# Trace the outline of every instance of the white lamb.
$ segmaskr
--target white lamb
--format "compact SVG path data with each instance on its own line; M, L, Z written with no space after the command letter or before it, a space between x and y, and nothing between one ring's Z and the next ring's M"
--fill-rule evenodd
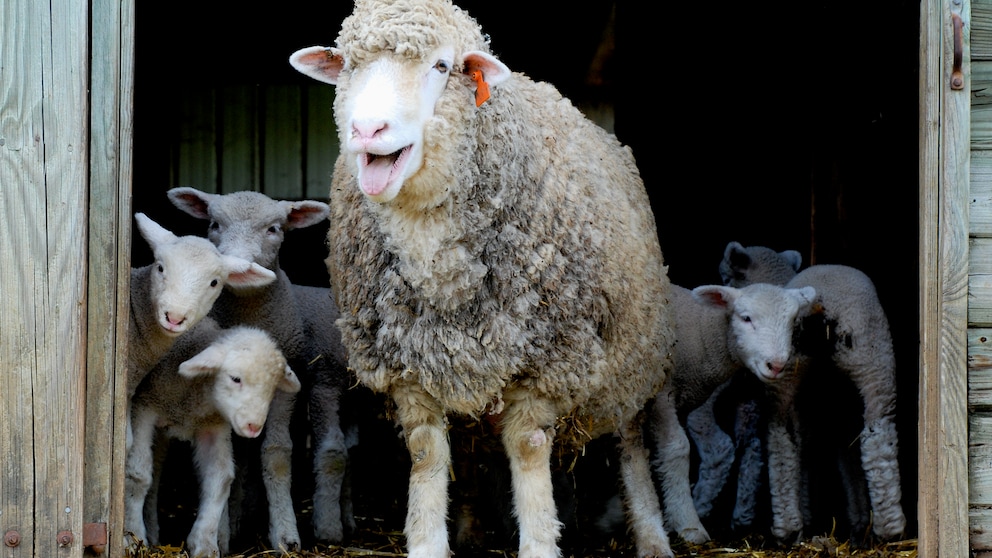
M222 254L212 243L199 236L177 236L142 213L135 213L135 219L139 232L152 250L154 263L131 269L128 353L128 395L132 395L144 376L172 346L178 336L188 331L207 315L226 284L258 288L273 282L276 277L272 271L242 258Z
M552 86L511 71L490 53L488 40L474 19L448 0L357 0L333 47L310 47L294 53L289 62L300 72L337 87L333 109L342 147L332 178L328 268L341 315L338 321L351 365L364 385L390 395L412 461L405 531L410 558L446 558L451 554L446 519L450 457L446 416L496 414L510 467L521 558L556 557L561 529L552 492L551 462L554 445L570 453L591 438L614 433L621 449L620 467L629 521L639 556L672 556L641 430L647 401L661 390L670 367L674 334L668 305L669 285L650 204L629 148L589 120Z
M257 437L262 431L270 403L277 390L288 393L299 392L300 383L272 338L262 330L241 326L224 331L205 320L181 338L138 387L131 402L134 442L127 454L125 488L125 529L133 535L132 546L147 540L143 513L145 499L152 482L153 452L157 428L168 437L192 442L194 461L200 484L200 496L196 519L187 540L190 557L219 557L226 549L219 539L220 522L225 512L234 471L231 432L250 438Z
M906 519L902 508L897 433L895 421L896 395L896 365L889 325L873 284L863 272L844 265L814 265L796 274L802 259L796 251L777 252L765 247L744 247L735 241L727 245L720 269L725 284L740 286L760 281L793 287L812 286L817 290L823 318L814 330L808 323L799 343L815 346L816 350L803 349L794 364L781 371L769 370L757 376L766 383L774 398L768 429L769 474L773 518L772 533L781 540L789 540L800 534L804 523L802 488L799 453L801 432L794 401L804 374L812 365L822 365L824 360L848 376L860 393L864 406L864 426L860 436L861 464L867 484L873 532L884 541L904 534ZM852 525L860 523L858 502L849 502ZM848 487L850 498L854 492Z
M334 324L339 314L328 288L292 284L278 262L286 230L313 226L327 219L328 205L314 200L292 201L275 200L258 192L243 191L223 195L206 193L189 187L169 189L168 197L176 207L192 216L209 221L207 237L223 253L244 258L275 273L277 280L261 288L243 288L234 284L220 296L211 314L224 328L239 324L250 324L267 330L275 337L309 394L306 406L300 409L312 428L315 482L313 522L316 539L339 543L347 531L354 531L355 525L348 484L348 449L356 443L357 432L342 425L341 407L343 394L352 382L340 333ZM269 505L269 540L273 548L295 549L301 544L291 493L293 444L289 428L296 398L288 394L278 394L270 412L269 427L261 442L262 476ZM243 513L236 507L230 511L236 521Z
M674 354L674 368L664 389L654 402L652 428L656 441L655 469L661 480L668 526L689 542L700 543L709 541L709 535L700 521L690 493L690 447L684 428L686 417L690 412L711 401L710 396L741 370L750 369L756 374L763 374L770 370L781 370L793 357L793 334L800 321L814 310L815 288L788 288L767 284L755 284L738 289L724 286L703 286L690 290L676 285L672 286L671 305L674 312L677 341ZM693 432L701 460L700 471L712 471L715 465L733 459L734 445L729 436L718 428Z

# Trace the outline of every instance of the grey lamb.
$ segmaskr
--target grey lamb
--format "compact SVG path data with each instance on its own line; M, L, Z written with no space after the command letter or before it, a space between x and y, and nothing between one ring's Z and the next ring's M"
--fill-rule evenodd
M192 216L209 221L207 236L222 253L238 256L265 267L276 274L277 280L262 288L228 288L218 299L211 314L223 327L249 323L272 333L299 376L309 397L301 411L309 419L314 441L314 464L315 482L313 521L315 535L320 541L341 542L347 530L354 531L355 525L348 483L348 449L356 443L357 432L342 425L340 410L343 396L351 381L340 333L335 325L338 310L328 288L292 284L278 262L286 230L312 226L326 219L329 211L327 204L313 200L293 201L275 200L261 193L245 191L222 195L203 192L189 187L169 189L168 197L176 207ZM291 493L291 466L293 446L290 424L296 398L289 394L278 394L270 411L270 425L262 441L261 456L269 519L269 539L273 548L295 549L301 544ZM234 520L240 515L240 509L231 509Z
M197 516L186 542L192 558L217 558L227 552L221 521L225 514L231 483L235 476L231 434L252 438L260 435L275 392L296 393L300 388L300 382L270 335L260 329L241 326L225 330L208 321L203 321L181 338L139 385L131 402L134 441L126 456L125 503L125 530L133 535L128 545L133 549L147 539L144 520L145 499L151 487L156 433L163 434L162 439L178 439L192 442L194 463L199 478L200 494Z
M905 532L906 521L902 506L896 422L896 361L888 322L873 283L863 272L849 266L821 264L811 266L800 272L801 258L796 251L777 252L765 247L745 247L736 242L730 242L719 267L724 283L741 286L760 281L794 287L813 286L818 294L818 302L823 309L819 330L808 333L818 339L829 339L826 350L828 362L850 378L860 394L864 406L863 429L859 438L862 466L870 504L870 518L864 517L857 502L849 501L848 510L852 524L859 527L870 522L874 533L883 540L897 538ZM782 371L770 370L757 376L768 385L773 403L768 428L769 475L773 517L772 534L784 541L800 535L805 519L804 515L799 450L802 443L794 402L800 381L823 349L822 344L817 351L804 350L797 353L796 362ZM848 500L856 499L856 491L848 485Z
M672 556L641 430L647 401L663 387L675 339L668 301L670 292L652 209L630 149L588 119L552 86L512 72L490 52L488 39L471 16L447 0L359 0L343 24L334 47L313 46L293 53L289 63L304 74L336 86L334 114L342 148L332 176L328 269L341 316L338 321L352 367L362 383L391 397L411 459L405 535L410 558L443 558L451 554L446 518L451 450L447 437L447 415L496 415L510 470L520 558L558 557L561 527L552 493L552 448L577 452L586 440L608 434L616 435L629 522L639 556Z

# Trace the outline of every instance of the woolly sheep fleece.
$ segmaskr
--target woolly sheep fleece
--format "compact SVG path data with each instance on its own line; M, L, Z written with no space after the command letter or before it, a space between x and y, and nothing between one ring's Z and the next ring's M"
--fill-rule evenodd
M416 380L447 411L474 415L499 407L505 388L514 383L554 403L559 416L575 413L592 436L614 431L620 422L630 420L663 385L674 338L667 302L669 286L650 205L630 149L585 117L552 86L517 73L493 88L492 97L477 109L471 79L460 73L462 51L490 49L476 21L451 3L412 1L389 2L357 1L355 12L344 21L337 43L347 61L357 66L389 50L410 58L425 57L444 41L455 40L455 68L424 130L425 161L392 202L380 205L365 199L357 183L355 157L344 153L337 159L330 196L329 269L342 317L338 323L354 369L363 384L387 392L392 384ZM346 71L338 80L334 110L344 146L347 124L342 117L350 93ZM430 237L431 250L418 252L410 249L413 237Z

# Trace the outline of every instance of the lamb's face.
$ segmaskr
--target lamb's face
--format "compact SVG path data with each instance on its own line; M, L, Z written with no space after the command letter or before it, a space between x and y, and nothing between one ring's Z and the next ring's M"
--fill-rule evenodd
M787 375L795 367L794 332L799 322L813 310L816 291L811 287L795 289L759 283L739 289L731 287L707 286L694 289L693 294L699 301L724 307L728 313L729 325L728 345L737 358L762 381L768 382L777 380Z

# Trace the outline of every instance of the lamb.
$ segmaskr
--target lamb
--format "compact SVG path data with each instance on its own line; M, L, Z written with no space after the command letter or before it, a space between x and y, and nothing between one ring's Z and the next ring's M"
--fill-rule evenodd
M671 301L677 338L674 355L674 368L660 395L653 402L653 419L650 425L655 435L657 449L654 464L665 498L665 511L671 527L685 540L699 544L708 541L710 537L699 518L690 493L689 443L684 426L689 412L712 400L710 396L742 369L749 369L760 375L769 370L780 370L793 356L793 331L801 320L814 311L815 289L811 287L790 288L758 283L738 289L724 286L701 286L692 290L676 285L672 286ZM700 471L712 471L711 463L720 463L733 456L733 445L728 435L717 427L705 431L697 430L694 436L701 459Z
M250 439L259 436L265 423L269 406L276 392L295 393L300 389L299 381L271 336L259 329L241 326L224 330L205 320L181 338L138 387L131 402L134 441L126 456L125 529L132 534L132 549L146 539L143 511L147 494L152 482L153 448L157 428L169 438L187 440L193 443L194 459L200 483L200 499L196 520L187 539L187 546L191 557L216 557L227 551L219 537L220 523L225 512L234 470L231 432Z
M863 428L860 437L861 463L866 481L872 516L871 521L874 534L884 540L896 538L904 533L906 521L902 507L897 432L895 421L896 393L896 365L889 325L873 284L866 274L850 266L819 264L797 273L802 259L796 251L777 252L765 247L743 247L740 243L730 242L719 268L725 284L739 286L761 281L793 287L814 286L823 309L822 319L817 328L799 340L808 344L797 355L795 365L781 371L770 369L757 376L769 387L774 406L768 425L769 479L771 486L773 520L772 533L780 539L787 540L800 533L803 526L801 474L799 463L800 438L794 401L801 380L810 367L826 361L849 377L859 392L864 405ZM858 502L849 502L852 523L857 524Z
M446 515L451 448L447 440L447 416L495 415L510 467L520 558L558 557L561 528L552 493L551 463L553 448L576 452L586 441L612 432L618 441L629 521L639 556L672 556L641 430L648 400L661 390L671 363L675 335L668 305L670 285L650 204L630 150L582 114L552 86L511 71L490 52L488 40L473 17L447 0L357 0L333 46L301 48L289 58L292 66L307 76L337 86L333 112L342 143L330 188L329 274L341 316L337 321L352 367L361 383L390 397L412 461L405 528L409 557L449 557Z
M224 327L240 324L256 325L272 333L299 376L309 397L306 410L313 433L315 485L313 523L316 538L338 543L355 525L348 483L348 449L357 443L357 432L342 425L342 396L352 382L340 333L334 325L338 311L328 288L292 284L278 262L285 231L315 225L326 219L329 211L327 204L317 201L278 201L258 192L243 191L222 195L207 193L188 187L170 189L167 196L177 208L196 218L210 220L207 235L222 253L239 256L274 272L277 280L262 288L241 288L234 284L218 298L211 315ZM261 454L266 495L269 503L269 539L273 548L298 549L301 544L291 493L291 465L293 445L289 428L296 398L288 394L278 394L270 412L269 427L262 441ZM236 506L231 515L236 519L240 514Z
M172 346L178 336L188 331L206 316L226 284L257 288L273 282L276 277L273 272L261 266L238 257L221 254L215 246L204 238L195 236L177 236L142 213L135 213L135 219L139 232L153 250L154 263L131 269L128 353L128 394L130 398L144 376Z

